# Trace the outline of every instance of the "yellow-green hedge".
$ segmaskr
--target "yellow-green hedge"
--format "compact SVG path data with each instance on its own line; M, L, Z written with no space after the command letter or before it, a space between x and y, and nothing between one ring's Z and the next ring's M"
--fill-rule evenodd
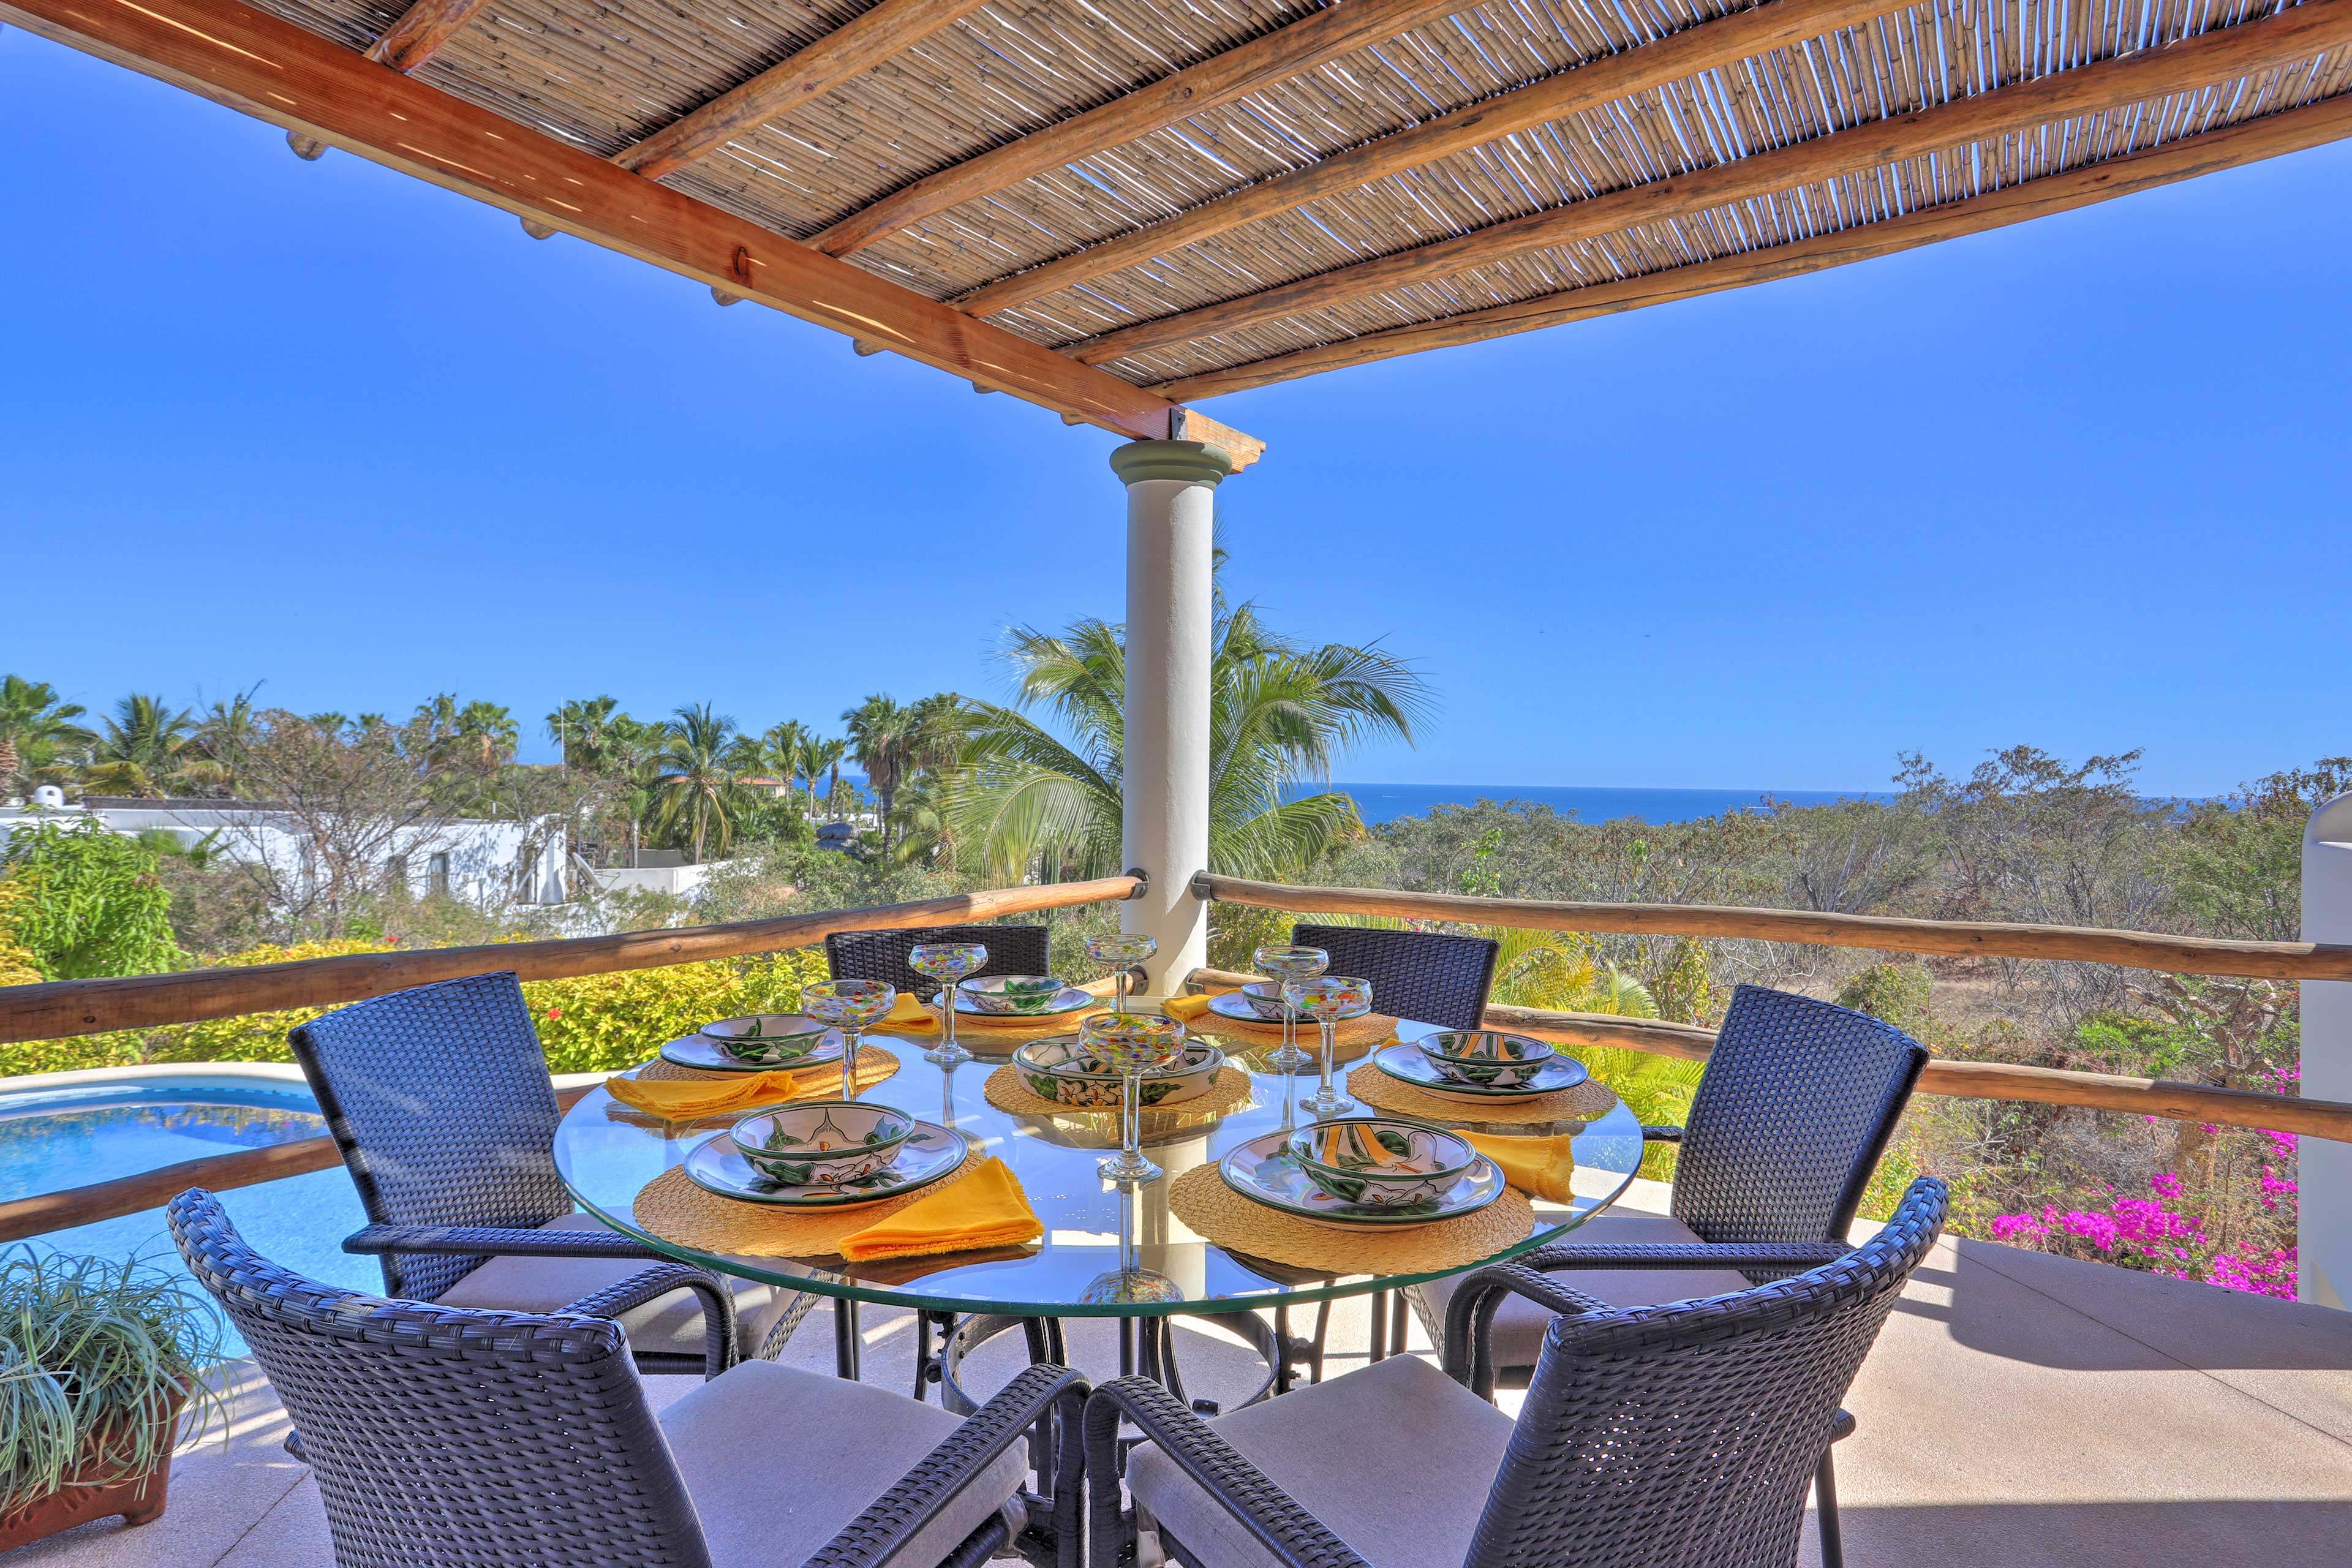
M821 952L806 949L781 953L560 980L527 982L523 988L552 1073L616 1069L649 1058L661 1044L712 1019L753 1012L797 1010L802 984L825 974ZM156 1062L289 1060L288 1031L327 1009L305 1008L62 1039L0 1045L0 1076ZM385 949L378 942L340 942L257 948L219 960L217 967L270 963Z

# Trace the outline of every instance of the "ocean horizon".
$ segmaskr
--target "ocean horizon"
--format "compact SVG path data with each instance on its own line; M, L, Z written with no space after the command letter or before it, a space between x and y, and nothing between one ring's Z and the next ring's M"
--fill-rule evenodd
M1401 817L1424 815L1441 805L1468 806L1481 800L1539 804L1589 825L1631 817L1654 826L1717 816L1729 811L1760 806L1767 798L1795 805L1818 805L1855 799L1891 800L1886 791L1844 791L1464 784L1375 784L1336 782L1326 787L1351 795L1364 822L1371 826Z

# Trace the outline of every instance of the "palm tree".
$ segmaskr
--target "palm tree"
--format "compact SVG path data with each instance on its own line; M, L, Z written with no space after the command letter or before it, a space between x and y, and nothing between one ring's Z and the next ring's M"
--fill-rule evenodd
M693 861L701 863L706 843L715 836L716 847L723 852L732 842L735 817L742 804L741 787L728 758L737 731L733 719L716 715L709 703L679 707L667 729L667 744L650 760L657 772L656 808L656 819L666 827L684 823L690 835Z
M1300 871L1361 826L1351 798L1330 791L1298 795L1300 785L1328 781L1332 761L1368 739L1394 737L1409 742L1431 700L1425 683L1405 663L1377 647L1301 646L1266 631L1249 604L1219 612L1213 633L1210 758L1210 868L1221 873L1276 879ZM980 845L992 874L1017 877L1040 859L1048 877L1110 875L1119 868L1126 647L1123 627L1089 618L1055 636L1026 627L1013 634L1004 655L1018 677L1015 706L968 703L971 727L953 812L962 837Z
M847 732L847 742L879 801L884 854L889 851L893 804L902 778L910 771L917 718L915 711L879 693L842 715Z
M183 764L182 774L232 798L238 795L242 766L250 749L260 739L260 729L252 700L252 690L226 700L215 700L207 713L197 722L188 750L193 758Z
M562 764L567 770L575 766L590 772L603 772L609 760L606 755L607 731L614 721L618 703L614 698L605 694L593 699L568 700L545 717L546 734L561 748Z
M105 730L92 750L92 766L84 783L100 793L113 792L131 795L161 795L165 784L180 775L189 738L196 725L191 710L172 710L160 696L134 693L119 700L112 716L101 721Z
M21 795L21 775L27 775L58 753L86 746L97 739L91 731L73 722L86 711L79 704L62 703L52 686L11 674L0 679L0 797Z
M846 752L846 742L838 739L822 739L810 731L802 742L795 768L806 786L809 816L814 820L818 811L818 780L829 768L833 770L835 784L837 788L839 763Z
M417 707L411 721L425 730L433 760L443 764L461 766L486 774L511 758L519 742L519 725L506 707L478 699L459 706L455 693L441 693Z

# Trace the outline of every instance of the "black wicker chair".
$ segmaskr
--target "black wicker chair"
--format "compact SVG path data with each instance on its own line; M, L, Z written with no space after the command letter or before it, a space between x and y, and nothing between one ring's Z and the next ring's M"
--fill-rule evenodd
M912 969L908 955L915 945L927 942L973 942L988 947L988 957L977 975L1049 974L1049 931L1046 926L981 924L829 933L824 942L829 974L835 979L867 979L886 981L902 993L928 998L940 983Z
M278 1268L246 1247L212 1194L192 1189L173 1201L167 1214L178 1247L199 1281L220 1300L302 1433L341 1568L748 1568L756 1563L977 1568L1030 1520L1053 1520L1060 1568L1079 1563L1081 1495L1076 1427L1087 1387L1076 1372L1032 1367L967 1421L896 1394L766 1362L746 1362L653 1415L613 1314L681 1283L694 1271L672 1264L551 1314L504 1313L379 1299L324 1285ZM1026 1433L1061 1430L1051 1499L1024 1491ZM1045 1557L1040 1536L1020 1543Z
M1328 973L1368 979L1377 1012L1452 1029L1481 1028L1499 949L1497 943L1487 939L1394 929L1299 923L1294 927L1293 943L1323 950L1329 954Z
M293 1030L289 1038L346 1163L371 1224L344 1241L345 1251L380 1258L388 1295L446 1305L516 1311L549 1311L623 1283L662 1255L577 1211L556 1170L551 1151L558 1113L545 1059L515 973L503 971L394 993L328 1014ZM808 1294L691 1270L700 1289L671 1288L621 1312L643 1371L714 1374L743 1355L774 1355L816 1299Z
M1789 1568L1797 1559L1808 1485L1838 1432L1839 1405L1899 1293L1942 1229L1947 1199L1941 1183L1917 1181L1877 1237L1804 1273L1722 1297L1615 1310L1516 1264L1479 1269L1464 1285L1447 1346L1448 1376L1415 1357L1398 1357L1213 1422L1203 1422L1149 1380L1124 1377L1097 1389L1086 1409L1094 1563L1114 1564L1138 1522L1156 1530L1160 1546L1192 1568ZM1475 1328L1503 1293L1539 1302L1551 1317L1533 1382L1516 1423L1460 1380L1475 1377ZM1122 1517L1115 1458L1123 1417L1150 1441L1129 1455L1126 1479L1139 1512ZM1784 1265L1780 1247L1737 1249L1768 1268Z

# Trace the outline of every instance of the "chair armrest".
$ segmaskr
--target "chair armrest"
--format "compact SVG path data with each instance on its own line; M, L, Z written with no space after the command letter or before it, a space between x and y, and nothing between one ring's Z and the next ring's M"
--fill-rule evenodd
M1641 1129L1644 1142L1665 1142L1678 1144L1683 1140L1685 1129L1678 1125L1645 1125Z
M561 1310L577 1315L613 1319L680 1289L691 1290L698 1297L705 1323L705 1380L715 1378L733 1364L736 1352L737 1325L732 1294L709 1271L680 1263L668 1262L641 1270L568 1305Z
M1155 1381L1132 1375L1109 1382L1096 1391L1086 1407L1085 1427L1093 1540L1089 1561L1115 1564L1121 1543L1118 1436L1121 1416L1130 1420L1277 1558L1293 1568L1368 1568L1360 1555Z
M547 1231L509 1227L449 1226L415 1226L371 1225L347 1237L341 1245L344 1252L358 1255L416 1254L519 1256L522 1257L641 1258L650 1261L669 1261L665 1255L636 1239L613 1231L565 1230Z
M1089 1387L1080 1373L1060 1367L1034 1364L980 1408L811 1559L805 1568L876 1568L900 1549L1032 1426L1058 1413L1062 1429L1055 1500L1060 1568L1076 1568L1082 1545L1080 1511L1082 1452L1076 1437Z
M1465 1276L1449 1300L1441 1357L1444 1372L1482 1397L1493 1400L1494 1367L1490 1352L1492 1322L1507 1295L1522 1295L1556 1313L1572 1314L1610 1310L1605 1302L1555 1282L1521 1261L1482 1268Z
M1537 1249L1515 1260L1517 1265L1538 1272L1593 1268L1674 1269L1682 1268L1787 1269L1802 1270L1837 1260L1853 1249L1840 1242L1770 1243L1703 1243L1612 1244L1570 1241Z

